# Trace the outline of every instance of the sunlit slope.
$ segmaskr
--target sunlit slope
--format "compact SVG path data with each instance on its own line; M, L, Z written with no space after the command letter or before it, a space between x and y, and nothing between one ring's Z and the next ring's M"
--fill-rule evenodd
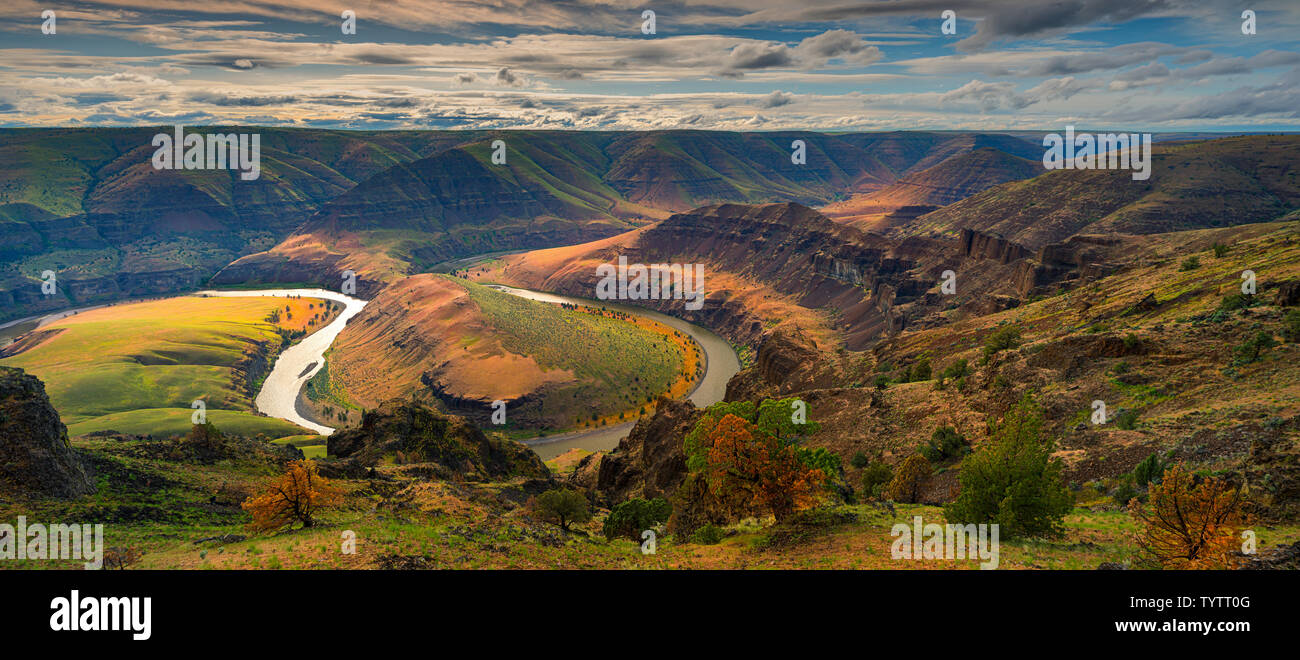
M11 318L80 303L189 290L239 256L268 248L285 238L325 202L355 186L357 182L398 163L420 158L448 138L440 134L397 134L242 127L186 127L187 133L257 133L261 141L261 176L246 182L233 170L155 170L151 163L153 134L172 131L171 126L124 129L0 129L0 318ZM47 269L56 272L61 284L54 296L41 295L39 275Z
M912 217L961 200L999 184L1033 177L1045 172L1039 161L1020 157L992 148L980 148L971 152L948 158L937 165L908 175L883 189L854 196L848 200L829 205L819 210L828 217L868 230L881 230L905 223Z
M179 408L187 425L193 400L204 399L208 409L234 411L253 417L252 396L289 330L314 330L325 319L321 301L305 299L217 298L186 297L93 309L42 328L23 351L0 361L4 365L22 368L44 381L51 400L65 422L80 432L110 428L121 431L153 428L154 423L179 417ZM293 432L296 427L273 420L275 429ZM175 424L164 424L162 430L172 429Z
M364 280L388 282L450 260L478 253L570 245L608 237L678 212L713 203L795 201L818 205L889 185L924 163L927 167L989 145L1014 155L1033 151L1033 145L1017 138L994 135L931 133L833 134L794 131L753 133L673 130L640 132L506 131L462 134L463 141L418 160L399 164L375 175L323 206L298 232L273 249L239 259L216 276L220 283L311 281L331 284L342 270L353 270ZM804 152L802 161L791 159L796 147Z
M445 405L487 420L493 401L506 401L510 428L557 429L596 425L633 417L660 394L683 396L696 374L698 360L693 343L664 326L527 300L449 276L417 275L399 281L383 291L344 329L329 356L330 391L338 384L349 401L369 409L390 398L418 397L441 400Z
M1134 181L1129 170L1056 170L1031 179L1001 185L921 217L902 230L905 234L944 233L954 234L964 227L995 234L1034 249L1079 233L1108 233L1151 234L1270 221L1281 217L1300 206L1300 172L1293 165L1300 160L1300 135L1232 137L1202 142L1154 147L1151 177L1144 181Z

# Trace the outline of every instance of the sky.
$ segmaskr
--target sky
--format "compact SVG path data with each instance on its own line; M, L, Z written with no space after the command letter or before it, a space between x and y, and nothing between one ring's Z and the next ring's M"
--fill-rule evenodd
M1061 130L1068 125L1101 131L1294 131L1300 128L1300 0L856 0L693 0L633 2L618 0L456 0L447 2L111 0L75 2L6 1L0 9L0 126L134 126L226 124L364 129L496 129L637 130L678 128L732 130ZM1255 34L1243 34L1244 9L1254 11ZM343 34L344 11L355 13L355 34ZM943 34L944 11L953 11L955 34ZM645 11L654 11L654 34L645 33ZM54 12L53 34L44 33L46 11Z

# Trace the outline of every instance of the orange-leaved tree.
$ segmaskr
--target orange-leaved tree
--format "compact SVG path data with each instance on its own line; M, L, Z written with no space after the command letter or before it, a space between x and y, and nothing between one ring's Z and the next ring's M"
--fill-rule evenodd
M884 491L887 498L894 501L904 503L915 503L919 500L922 482L931 475L931 466L928 460L919 454L912 454L897 469L893 478Z
M241 504L242 508L252 516L251 530L261 532L274 531L300 521L305 528L313 526L315 514L322 508L338 503L341 499L341 490L319 474L315 462L309 459L288 462L285 472L268 486L261 494L250 497Z
M795 446L761 429L752 423L734 414L726 414L707 433L704 444L708 449L704 472L711 494L723 500L747 500L751 506L767 508L778 521L786 519L791 513L814 504L823 490L825 475L822 471L801 461Z
M1135 498L1129 501L1130 513L1139 525L1138 544L1147 555L1164 567L1182 569L1226 569L1235 567L1234 550L1238 549L1240 532L1246 521L1241 511L1241 491L1217 477L1206 477L1197 484L1194 476L1179 463L1166 471L1161 482L1150 486L1147 506Z

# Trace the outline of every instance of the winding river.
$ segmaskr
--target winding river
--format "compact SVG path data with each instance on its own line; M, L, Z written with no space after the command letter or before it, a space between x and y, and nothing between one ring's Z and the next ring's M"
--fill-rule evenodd
M494 289L528 299L555 304L564 303L614 309L652 319L687 334L700 346L704 362L704 375L688 398L697 406L704 407L720 401L724 398L727 383L741 368L738 356L726 341L711 331L678 318L640 307L534 291L499 285L488 285ZM611 450L632 429L634 421L602 428L529 439L522 441L546 460L575 448L593 451Z
M299 396L306 382L322 368L325 353L350 319L364 308L367 301L324 289L267 289L263 290L211 290L199 292L195 295L221 297L298 297L328 299L343 304L345 309L328 324L282 352L278 357L255 400L256 409L264 414L286 420L323 435L329 435L335 430L307 419L298 406ZM599 306L647 317L687 334L700 346L704 363L704 376L689 396L691 401L702 408L722 400L728 380L740 370L740 361L728 342L708 330L674 317L644 308L521 289L500 285L490 285L493 289L539 302ZM529 439L522 441L545 459L550 459L574 448L595 451L613 449L630 430L635 422L628 422L619 425Z
M220 297L297 297L326 299L344 304L344 310L329 323L280 353L255 400L258 411L270 416L284 419L322 435L331 435L335 429L308 420L297 408L298 397L306 382L323 367L324 354L349 320L363 309L367 301L324 289L268 289L264 290L245 290L201 291L194 295Z

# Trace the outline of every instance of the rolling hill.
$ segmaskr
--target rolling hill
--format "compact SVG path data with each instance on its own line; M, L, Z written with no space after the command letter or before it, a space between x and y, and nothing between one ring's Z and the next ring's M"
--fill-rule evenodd
M222 270L217 283L312 283L334 286L340 271L350 268L372 281L388 281L450 259L483 252L571 244L615 234L673 213L713 203L791 201L819 205L884 188L911 174L984 146L1021 156L1038 148L1019 138L995 134L910 132L833 134L809 132L740 133L707 131L604 132L564 131L348 131L227 126L187 128L188 133L258 133L261 137L261 177L244 182L231 170L156 170L150 165L152 135L172 128L0 129L0 321L84 303L191 290ZM39 276L47 269L56 272L60 285L55 296L42 295ZM506 142L507 163L495 166L490 156L494 140ZM806 143L807 164L791 163L792 142Z
M261 177L244 182L231 170L155 170L150 163L152 135L171 127L118 129L0 129L0 320L75 304L181 291L195 286L235 258L279 243L326 201L352 188L358 182L397 163L417 159L447 136L438 134L403 136L375 133L236 127L207 127L190 130L199 133L258 132L261 136ZM60 286L54 296L42 296L38 277L46 269L56 272Z
M348 402L370 409L394 397L434 400L489 427L494 400L507 403L507 428L514 431L556 430L622 422L625 413L639 412L660 394L685 395L694 381L699 360L694 344L665 326L643 319L632 319L527 300L446 275L421 274L405 278L384 289L341 333L328 358L328 376Z
M1039 161L1012 155L990 147L980 147L973 151L948 158L930 168L910 174L885 188L822 207L822 213L835 220L866 230L882 231L908 223L915 217L961 200L999 184L1030 178L1045 172Z
M1133 181L1128 170L1056 170L1031 179L1003 184L925 215L896 230L901 235L942 234L956 236L962 228L998 236L1034 250L1079 234L1151 234L1270 221L1295 211L1300 202L1300 136L1259 135L1155 146L1151 176L1147 181Z
M320 300L298 299L187 297L100 307L47 325L0 352L0 365L22 368L45 382L52 403L75 435L110 429L127 433L181 434L189 429L192 402L201 398L223 425L241 432L283 435L303 433L295 424L254 414L253 397L290 332L308 332L324 325L326 312Z
M927 133L833 134L806 132L742 133L699 131L669 131L628 133L503 131L465 136L466 142L418 161L402 164L376 175L325 205L295 234L271 250L239 259L215 277L217 283L310 281L332 286L344 268L356 271L372 292L379 284L470 254L571 244L610 236L681 211L713 203L792 201L815 205L884 187L914 171L992 144L1014 153L1032 153L1036 147L1019 139L994 135ZM791 162L791 144L802 139L807 155L806 165ZM490 157L496 139L505 143L506 163L493 164Z

